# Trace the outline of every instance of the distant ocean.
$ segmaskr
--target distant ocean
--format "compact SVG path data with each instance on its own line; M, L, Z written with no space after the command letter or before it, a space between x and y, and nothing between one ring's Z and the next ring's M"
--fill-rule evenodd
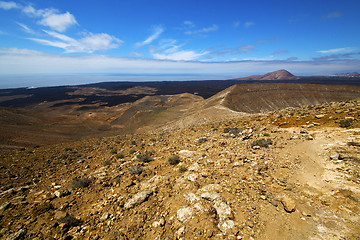
M181 81L204 80L224 80L234 78L237 76L211 75L189 75L185 74L181 75L176 74L164 75L137 75L115 74L109 75L103 74L105 75L65 75L51 76L47 75L25 76L0 76L0 89L13 88L19 88L26 87L24 88L45 87L55 86L74 85L79 85L92 83L107 82L114 82L118 81L127 82L136 82L159 81Z

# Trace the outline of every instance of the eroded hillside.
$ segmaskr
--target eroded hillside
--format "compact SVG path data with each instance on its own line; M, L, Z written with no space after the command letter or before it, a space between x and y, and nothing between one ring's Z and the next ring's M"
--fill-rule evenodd
M360 234L360 181L360 130L360 99L345 102L285 109L268 113L233 117L225 121L151 134L123 135L35 148L28 148L1 153L0 179L1 183L0 202L0 237L7 239L357 239Z

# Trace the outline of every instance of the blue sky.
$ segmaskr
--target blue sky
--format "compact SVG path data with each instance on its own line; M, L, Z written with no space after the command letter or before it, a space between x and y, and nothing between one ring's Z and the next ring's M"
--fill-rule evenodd
M238 77L268 72L284 68L297 75L328 74L343 72L360 71L360 1L356 0L333 1L307 0L300 1L264 0L245 1L237 0L195 0L127 0L117 1L103 0L71 1L39 0L29 1L0 1L0 86L20 86L28 83L19 81L28 77L46 80L46 76L59 76L90 75L180 75L192 77L196 75L217 78Z

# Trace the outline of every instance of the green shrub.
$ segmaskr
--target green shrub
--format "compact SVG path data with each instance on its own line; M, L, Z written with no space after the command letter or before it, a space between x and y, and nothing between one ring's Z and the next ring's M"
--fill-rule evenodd
M129 154L132 154L136 152L136 150L132 149L129 151Z
M118 154L117 153L116 158L121 159L125 158L124 157L124 155L122 154Z
M187 167L180 167L179 170L180 173L183 173L187 171Z
M267 133L262 134L267 137L270 136L270 135L271 134Z

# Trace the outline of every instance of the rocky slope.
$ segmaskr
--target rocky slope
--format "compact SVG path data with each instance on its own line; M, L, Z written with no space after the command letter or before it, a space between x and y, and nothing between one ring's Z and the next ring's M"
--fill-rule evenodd
M283 109L268 113L233 117L225 121L151 134L123 135L85 140L79 142L24 149L0 153L0 238L5 239L357 239L360 234L360 189L359 185L360 141L360 99L343 102Z

